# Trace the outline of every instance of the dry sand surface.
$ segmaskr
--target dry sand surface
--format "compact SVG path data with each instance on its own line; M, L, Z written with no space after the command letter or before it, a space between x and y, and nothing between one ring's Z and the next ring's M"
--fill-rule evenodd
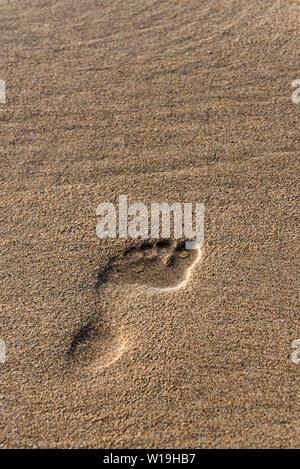
M279 448L299 447L299 365L291 360L292 342L300 337L296 273L297 237L296 233L300 106L292 101L292 81L299 78L299 0L126 0L18 0L0 3L0 78L6 82L6 103L0 104L1 128L1 292L0 339L6 342L6 363L0 363L0 443L2 448L66 448ZM149 277L147 262L133 274L131 260L121 260L121 282L114 269L106 282L94 289L100 269L132 244L132 239L99 239L96 234L96 207L103 202L116 203L120 194L127 194L129 202L182 202L205 203L205 248L182 288L170 289L181 281L196 258L177 258L179 268L162 280L157 266Z

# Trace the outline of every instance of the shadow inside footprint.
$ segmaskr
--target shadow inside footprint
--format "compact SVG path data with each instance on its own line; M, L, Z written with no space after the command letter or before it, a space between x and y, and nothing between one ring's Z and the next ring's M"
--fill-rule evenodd
M105 267L99 270L96 288L103 283L110 282L116 284L131 284L146 285L158 288L176 287L185 279L188 269L194 262L198 254L198 250L186 250L185 245L185 240L174 241L167 239L161 239L157 241L142 241L129 247L110 259Z
M75 333L72 341L67 353L68 358L72 365L80 368L92 364L95 368L99 367L102 368L113 362L120 353L123 346L123 341L118 333L115 334L109 327L93 319L90 319Z

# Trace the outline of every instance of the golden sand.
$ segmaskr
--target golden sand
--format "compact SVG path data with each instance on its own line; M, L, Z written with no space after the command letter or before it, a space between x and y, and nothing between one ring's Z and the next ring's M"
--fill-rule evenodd
M1 448L246 448L287 448L299 446L299 365L291 360L293 340L300 339L296 265L297 249L297 187L299 176L299 137L300 105L292 102L292 81L299 78L299 3L295 0L204 0L155 1L151 0L64 0L58 1L18 0L0 3L0 78L6 82L6 103L0 104L1 128L1 292L0 337L6 344L6 363L0 363ZM103 202L115 202L122 193L132 202L205 203L205 250L200 248L197 256L178 257L166 277L153 267L152 281L147 281L148 263L135 260L137 280L129 283L133 270L121 266L122 281L116 281L117 267L105 283L94 289L100 269L131 244L131 240L100 240L96 234L96 207Z

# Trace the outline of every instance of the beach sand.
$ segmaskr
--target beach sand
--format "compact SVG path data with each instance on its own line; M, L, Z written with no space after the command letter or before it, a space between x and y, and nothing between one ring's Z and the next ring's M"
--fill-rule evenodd
M235 0L115 1L69 0L57 1L17 0L0 4L0 78L6 82L6 103L0 104L1 172L1 290L0 339L6 343L6 363L0 363L0 447L4 448L299 448L299 365L291 360L292 342L300 337L296 266L297 250L297 199L300 105L292 102L292 81L299 78L299 3L295 0ZM96 207L103 202L117 203L120 194L128 195L128 201L149 204L154 202L205 203L205 245L189 273L188 281L182 284L191 263L188 259L177 260L182 270L165 282L154 274L148 282L146 263L136 277L131 277L130 267L124 265L122 281L113 281L113 275L95 289L98 272L116 255L132 245L132 239L99 239L96 234Z

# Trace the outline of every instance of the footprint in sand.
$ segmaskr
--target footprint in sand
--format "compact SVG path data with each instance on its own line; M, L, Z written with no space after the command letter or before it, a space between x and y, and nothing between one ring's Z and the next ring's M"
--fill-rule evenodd
M72 365L80 368L85 367L91 364L94 369L102 369L108 366L118 359L122 354L125 348L126 342L120 333L120 331L115 331L105 323L102 323L99 317L89 319L74 335L70 346L67 352L68 361L71 361Z
M183 287L187 282L192 268L202 255L200 249L186 250L185 245L185 240L174 241L166 239L156 241L141 241L130 246L108 260L105 266L99 269L96 287L97 292L102 292L101 286L108 284L115 285L131 285L146 286L158 291L165 291ZM121 356L126 347L126 341L119 330L114 331L112 326L105 322L101 322L99 313L94 317L89 319L74 335L68 351L68 357L73 363L80 367L92 364L93 368L102 369L110 365Z
M185 245L185 240L173 241L166 239L162 239L158 241L142 241L129 247L110 259L104 268L100 269L98 274L97 287L102 284L110 282L114 284L126 284L145 285L159 289L176 288L182 284L188 275L188 273L199 256L199 249L186 250Z

